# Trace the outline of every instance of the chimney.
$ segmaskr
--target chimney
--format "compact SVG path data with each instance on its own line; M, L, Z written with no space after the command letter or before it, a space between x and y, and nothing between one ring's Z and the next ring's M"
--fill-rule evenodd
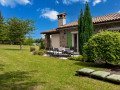
M66 24L66 15L68 15L64 12L65 13L61 13L57 15L58 17L58 27L59 27Z

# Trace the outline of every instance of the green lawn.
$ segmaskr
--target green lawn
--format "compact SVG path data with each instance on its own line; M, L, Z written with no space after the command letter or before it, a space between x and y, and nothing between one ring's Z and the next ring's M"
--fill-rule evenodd
M29 46L23 46L23 50L19 50L19 46L1 45L0 46L0 90L29 90L27 89L34 90L41 90L39 89L48 90L120 90L120 86L111 83L105 82L99 80L93 79L86 77L81 77L75 76L75 71L79 69L87 67L92 69L99 70L103 70L106 68L100 68L99 66L89 63L83 63L78 61L74 61L58 59L49 57L36 56L32 55L29 51Z

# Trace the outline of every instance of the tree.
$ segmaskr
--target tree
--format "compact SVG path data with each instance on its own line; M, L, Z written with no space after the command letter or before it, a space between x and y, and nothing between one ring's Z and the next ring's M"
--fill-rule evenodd
M84 32L85 36L85 42L87 42L90 38L90 37L94 35L94 32L92 19L89 6L87 2L86 2L84 16L84 28L85 34Z
M40 38L40 44L39 51L41 49L45 49L45 39L44 38Z
M27 19L28 20L22 20L22 18L18 18L15 17L7 19L7 23L9 27L9 37L11 41L15 43L19 43L20 45L20 49L22 49L22 42L24 41L25 37L25 35L29 34L33 31L35 30L35 24L34 26L35 21Z
M0 41L5 42L3 41L8 41L7 30L7 26L4 21L4 17L2 15L0 10Z
M78 21L78 30L79 44L79 52L82 56L83 52L82 53L83 49L82 51L83 47L85 41L84 38L85 40L84 35L84 21L83 10L81 8L81 12L79 13L81 13Z
M94 35L94 32L92 19L89 6L87 2L86 2L84 16L83 13L82 9L81 12L80 16L78 20L78 29L79 43L79 50L80 54L83 54L83 47L84 45L91 37L92 36Z
M35 44L35 40L31 37L29 35L26 39L25 37L23 44L26 45L30 45L31 46L34 42Z

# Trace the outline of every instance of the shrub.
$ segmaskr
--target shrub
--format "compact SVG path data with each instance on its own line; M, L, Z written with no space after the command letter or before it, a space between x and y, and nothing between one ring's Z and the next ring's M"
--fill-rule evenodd
M70 60L82 61L83 60L83 56L81 55L77 57L68 57L69 61Z
M31 52L35 51L35 47L30 47L30 52Z
M78 58L76 57L68 57L69 60L76 60Z
M81 55L77 57L77 60L82 61L83 61L83 56Z
M41 56L45 54L46 54L46 50L42 49L38 52L38 55L42 55Z
M33 54L34 55L38 55L38 51L34 51Z
M46 54L46 50L42 49L40 51L38 50L34 51L33 54L34 55L38 55L42 56L42 55Z
M83 50L84 48L84 54L83 54L87 61L94 61L98 60L102 62L104 61L104 62L108 63L119 62L120 60L120 34L119 32L115 32L105 31L106 32L102 32L94 36L90 39L89 40L86 44L85 43Z

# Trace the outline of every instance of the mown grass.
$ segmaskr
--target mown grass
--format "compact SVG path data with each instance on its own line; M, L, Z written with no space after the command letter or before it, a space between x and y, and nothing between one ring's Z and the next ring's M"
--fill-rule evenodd
M120 90L120 86L118 85L107 82L102 81L86 77L84 77L80 76L80 77L74 75L76 74L75 71L82 68L89 68L97 70L102 70L106 69L102 67L102 68L91 63L85 63L77 61L64 60L50 57L36 56L32 55L29 51L29 46L23 46L23 50L19 50L19 46L7 45L0 45L0 90L30 90L28 89L33 90Z

